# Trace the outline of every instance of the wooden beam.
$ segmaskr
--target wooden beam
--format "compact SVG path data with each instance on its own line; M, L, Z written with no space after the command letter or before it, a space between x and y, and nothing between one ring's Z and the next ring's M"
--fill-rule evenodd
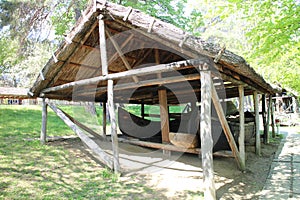
M242 164L240 165L245 166L245 141L244 143L245 137L245 124L244 107L244 88L243 86L239 86L238 88L239 94L239 139L238 137L239 143L239 151L241 159Z
M268 109L267 112L266 128L266 143L269 143L269 131L270 119L272 107L272 95L269 95Z
M71 128L79 137L83 142L86 145L93 151L99 160L100 161L111 169L113 169L113 162L111 156L104 151L91 139L80 129L76 126L76 124L71 121L63 112L52 103L48 103L49 106L57 115L59 117L63 120L65 124Z
M106 134L107 116L106 102L103 102L102 107L102 112L103 116L102 114L103 119L102 123L103 129L103 133L104 137Z
M203 178L203 182L205 187L204 194L204 199L212 199L212 200L216 199L216 192L214 180L213 159L213 144L211 124L211 90L212 86L211 73L210 71L200 71L201 83L201 103L200 128L201 150L202 160Z
M262 96L262 113L263 123L264 131L263 138L264 144L267 144L268 142L268 137L266 117L266 96L264 93Z
M121 59L127 69L128 70L132 69L132 68L127 60L124 55L120 47L117 43L113 38L107 29L106 31L105 31L113 45ZM136 76L132 76L132 80L133 79L135 83L139 82L138 78Z
M105 138L98 133L94 131L77 120L62 110L61 110L72 122L82 129L90 134L94 137L98 139L104 140L103 139Z
M168 143L170 142L169 137L169 119L168 112L167 97L167 93L166 89L160 89L162 90L158 90L158 92L160 108L161 126L162 140L163 143Z
M235 158L239 168L243 171L245 170L245 166L243 165L242 164L242 160L239 153L238 149L231 131L227 121L221 104L216 90L213 84L212 87L212 99L222 127L224 131L225 135L227 139L233 154Z
M42 101L42 125L41 129L40 140L41 144L45 144L46 143L47 131L47 104L45 98L43 98Z
M100 15L99 18L99 31L100 49L101 59L102 71L102 75L104 76L108 74L108 70L107 53L106 45L105 28L105 23L103 19L103 15Z
M107 98L108 106L111 122L111 135L113 154L114 173L119 173L120 171L119 155L117 129L117 125L115 112L114 105L113 83L113 80L108 80Z
M194 59L190 60L182 61L180 61L167 64L162 64L153 66L129 70L128 71L111 74L109 74L105 76L100 76L76 81L53 87L47 88L43 90L42 89L42 93L45 93L57 91L69 88L76 86L82 86L97 83L100 81L111 80L125 78L134 76L145 75L161 72L165 72L174 70L178 70L184 68L193 67L196 65L206 65L206 61Z
M255 136L256 140L255 145L256 154L260 156L261 156L261 144L260 133L259 126L260 128L259 121L259 103L258 92L256 91L255 90L253 95L254 103L255 119Z
M133 39L134 35L132 34L128 37L127 38L122 44L120 47L120 49L122 49ZM108 62L109 64L114 61L117 57L118 56L118 52L116 50L115 54L114 54L109 58Z
M160 59L159 50L157 49L153 50L155 51L155 62L156 64L160 64ZM161 73L158 73L157 76L160 80L162 77Z
M275 125L274 112L274 108L272 100L272 95L269 96L269 101L271 101L271 120L272 134L272 138L275 138L276 134L275 133Z

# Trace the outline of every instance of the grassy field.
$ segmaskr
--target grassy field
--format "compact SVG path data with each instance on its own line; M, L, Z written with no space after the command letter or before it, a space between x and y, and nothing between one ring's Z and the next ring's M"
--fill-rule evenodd
M26 140L29 138L39 138L41 123L41 108L38 106L6 106L0 105L0 199L123 199L131 196L135 199L142 199L141 193L152 193L151 189L139 184L120 182L117 176L113 174L108 170L102 167L96 162L80 152L78 149L73 149L71 144L69 149L63 146L50 144L42 146L38 140ZM53 112L49 111L48 126L48 134L57 136L73 134Z

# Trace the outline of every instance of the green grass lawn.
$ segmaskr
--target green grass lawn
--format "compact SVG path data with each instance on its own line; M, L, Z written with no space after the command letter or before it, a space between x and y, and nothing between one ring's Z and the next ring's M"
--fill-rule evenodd
M141 193L151 192L151 189L139 184L127 184L118 180L118 177L102 167L96 162L81 153L78 153L78 149L71 150L61 145L41 145L38 140L25 140L29 138L39 138L41 123L41 108L38 106L6 106L0 105L0 199L123 199L129 195L134 197L134 199L142 199ZM73 134L71 130L49 109L48 128L48 134L57 136ZM69 113L73 111L67 109Z

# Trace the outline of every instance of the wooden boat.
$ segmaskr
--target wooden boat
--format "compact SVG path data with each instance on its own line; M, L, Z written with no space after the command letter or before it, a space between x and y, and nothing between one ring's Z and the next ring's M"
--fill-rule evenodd
M120 107L118 110L118 119L119 127L121 131L125 136L139 139L143 141L156 142L161 143L162 139L161 132L161 126L160 121L153 121L139 117L126 111ZM170 121L170 133L169 135L170 141L173 145L186 148L192 148L201 147L200 142L201 144L199 132L200 119L198 110L197 110L188 114L189 115L188 120L178 120L178 119ZM212 134L214 146L213 149L214 152L221 150L230 150L230 147L221 126L220 122L212 119Z

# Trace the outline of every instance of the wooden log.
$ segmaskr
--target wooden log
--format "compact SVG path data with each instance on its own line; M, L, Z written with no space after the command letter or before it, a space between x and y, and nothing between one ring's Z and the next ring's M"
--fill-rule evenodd
M245 141L244 143L245 137L245 124L244 107L244 88L243 86L239 86L238 88L239 94L239 139L238 137L239 145L239 151L241 159L242 165L243 166L245 166Z
M115 114L114 103L113 84L113 80L108 80L108 85L107 96L108 106L111 122L111 135L113 154L114 173L119 173L120 170L119 155L117 129L116 115Z
M271 101L271 115L270 113L271 117L271 121L272 133L272 138L275 138L276 137L275 130L275 126L274 111L274 106L272 100L272 94L271 96L270 94L269 98L271 98L271 99L268 100Z
M268 134L267 130L266 117L266 97L264 93L262 96L262 111L263 125L264 129L263 140L264 144L267 144L268 138L267 140Z
M47 104L45 98L43 98L42 101L42 125L41 129L40 140L41 144L45 144L46 143L47 131Z
M62 110L61 110L72 122L82 129L90 134L94 137L98 139L102 140L105 138L103 137L98 133L89 128L74 118Z
M162 138L162 142L164 143L168 143L170 142L169 137L169 117L168 112L167 97L167 93L166 89L162 89L158 91L159 100L160 108L161 126Z
M57 115L59 117L63 120L65 124L71 128L79 137L83 142L86 145L95 153L100 162L101 162L111 169L113 169L113 162L111 156L104 151L91 139L80 129L58 108L52 103L48 103L49 106Z
M104 76L108 74L108 69L107 52L106 45L105 28L105 24L103 18L102 20L103 16L101 14L99 17L99 31L100 49L101 59L102 71L102 75Z
M204 194L204 199L216 199L216 192L214 180L213 159L213 144L211 124L211 97L212 89L211 71L200 71L201 83L201 106L200 127L201 127L200 131L201 147L202 162L203 174L203 182L205 187Z
M103 132L104 137L106 134L107 120L107 115L106 102L103 102L102 107L102 116L103 122L102 120Z
M231 131L227 121L221 104L216 90L213 84L212 86L212 99L218 116L222 127L231 149L239 168L243 171L245 170L245 166L241 164L243 164L242 159L240 156L238 149Z
M270 121L272 106L272 95L269 95L268 108L267 113L266 128L266 143L269 143L269 133Z
M42 89L42 93L45 93L57 91L65 89L76 86L82 86L97 83L100 81L112 80L117 79L125 78L134 76L138 76L151 74L160 72L164 72L186 68L194 67L196 65L204 65L208 61L204 60L192 59L193 60L180 61L167 64L163 64L147 67L129 70L127 71L111 74L109 74L105 76L100 76L92 78L85 79L68 83L53 87L47 88L43 90Z
M254 103L255 119L255 136L256 140L255 145L256 154L260 156L261 156L261 141L260 137L259 122L259 103L258 92L256 91L255 90L253 95Z
M132 68L127 60L124 55L120 47L117 43L113 38L108 30L105 31L113 45L121 59L127 69L128 70L132 69ZM135 83L139 82L138 78L136 76L132 76L132 80L133 79Z

